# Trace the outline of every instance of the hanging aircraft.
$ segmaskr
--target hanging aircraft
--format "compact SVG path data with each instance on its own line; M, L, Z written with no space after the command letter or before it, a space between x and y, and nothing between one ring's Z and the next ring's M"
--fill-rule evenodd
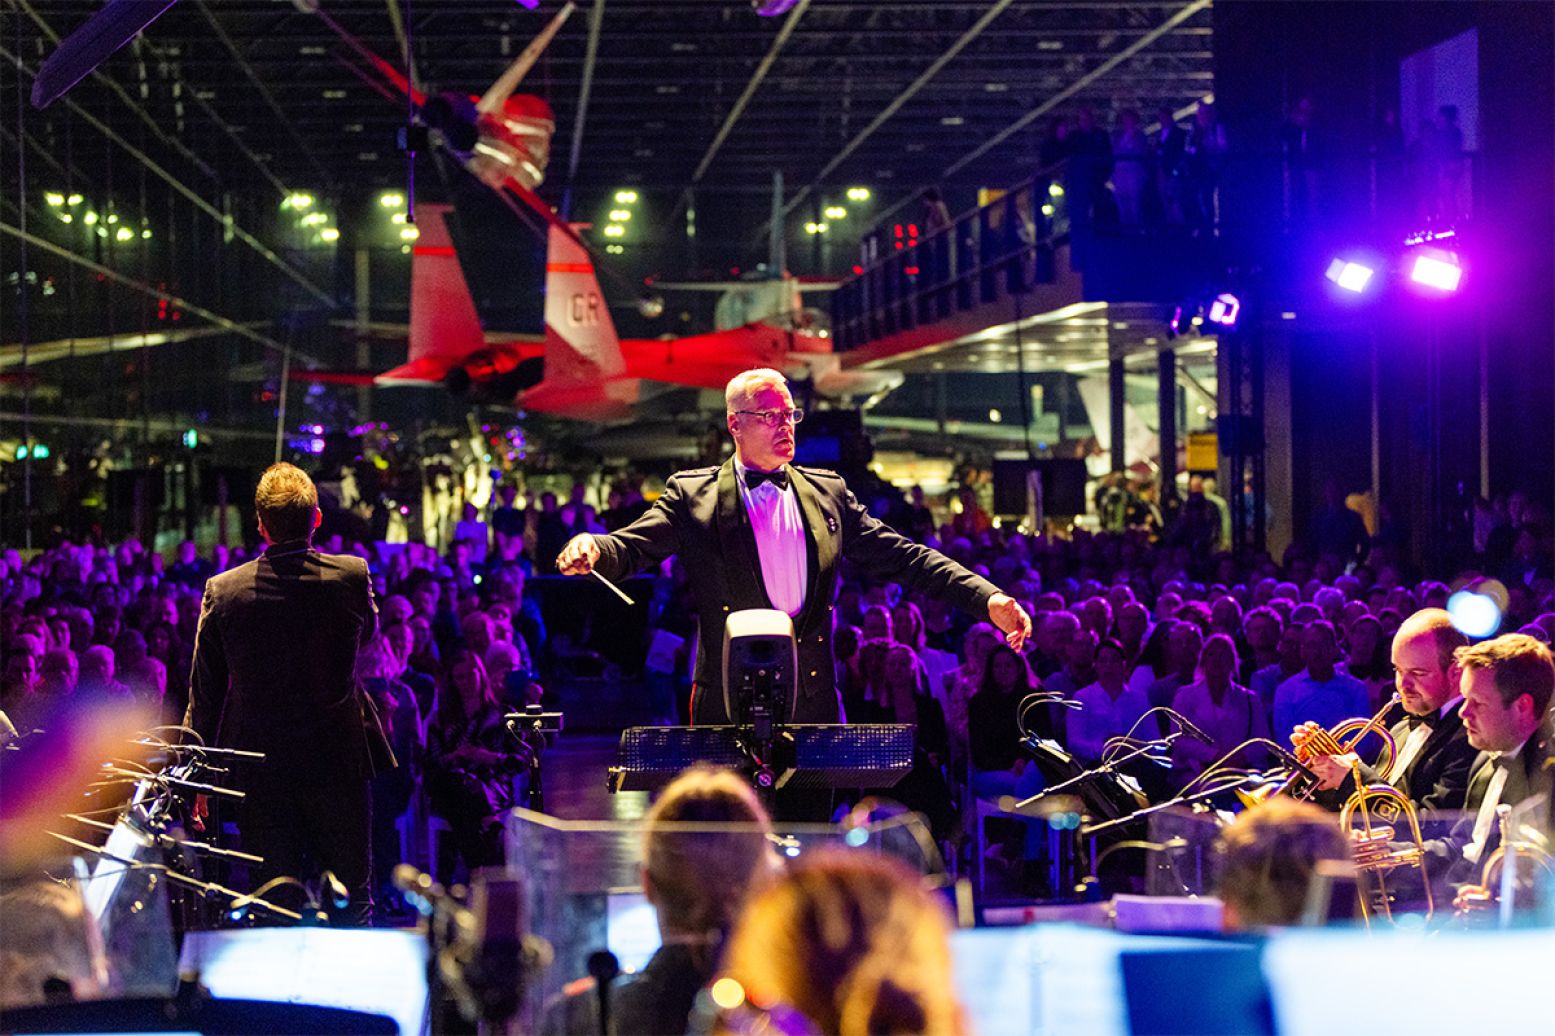
M534 344L518 336L487 332L482 326L447 226L448 206L416 206L419 236L413 248L411 307L407 362L376 377L378 385L441 384L485 402L511 402L521 408L594 422L625 419L661 385L721 390L732 376L751 367L767 366L811 383L818 394L837 397L876 396L900 385L900 372L844 371L825 330L806 323L795 290L790 313L777 320L771 306L757 319L706 334L669 339L619 340L589 250L577 232L535 193L544 177L554 123L543 99L514 91L575 7L568 2L504 74L479 98L446 92L432 99L320 10L316 0L296 1L320 16L348 47L413 103L431 139L517 211L519 202L546 222L547 252L543 341ZM792 278L768 281L784 293ZM366 71L350 66L371 83Z

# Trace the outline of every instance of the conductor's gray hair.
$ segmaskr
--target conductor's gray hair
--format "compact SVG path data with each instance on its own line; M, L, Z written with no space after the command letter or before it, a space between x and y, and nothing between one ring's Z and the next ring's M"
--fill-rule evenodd
M726 408L728 412L734 413L748 403L758 390L767 386L786 388L786 378L779 371L769 368L758 368L744 371L738 374L726 384Z

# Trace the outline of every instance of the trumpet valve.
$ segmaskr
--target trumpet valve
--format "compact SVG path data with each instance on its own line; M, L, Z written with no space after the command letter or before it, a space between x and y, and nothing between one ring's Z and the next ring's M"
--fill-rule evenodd
M1359 828L1351 830L1352 854L1357 867L1369 869L1398 866L1404 862L1395 851L1391 844L1394 834L1393 827L1385 825L1376 825L1368 832Z

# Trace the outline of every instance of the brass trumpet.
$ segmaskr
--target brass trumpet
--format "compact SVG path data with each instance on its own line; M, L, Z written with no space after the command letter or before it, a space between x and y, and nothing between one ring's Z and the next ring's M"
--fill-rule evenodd
M1369 924L1374 914L1391 922L1393 895L1388 886L1388 875L1399 867L1411 867L1419 871L1425 895L1425 912L1428 919L1434 912L1434 902L1425 868L1425 852L1416 809L1410 799L1396 788L1384 783L1364 785L1358 761L1352 766L1357 789L1342 807L1339 820L1341 831L1348 833L1357 874L1359 903L1363 919ZM1394 840L1402 820L1406 825L1407 840L1395 846Z
M1500 845L1483 861L1479 883L1462 887L1458 893L1456 914L1460 919L1477 910L1493 907L1499 904L1503 891L1503 876L1509 846L1516 862L1516 872L1511 878L1513 891L1536 876L1555 877L1555 860L1537 832L1527 831L1527 837L1518 838L1512 829L1510 805L1503 803L1497 807L1497 821L1500 832Z
M1319 755L1342 756L1353 752L1364 738L1374 732L1382 738L1383 746L1373 764L1374 768L1384 771L1390 769L1397 752L1397 746L1391 734L1382 724L1382 719L1400 699L1396 693L1369 719L1357 717L1343 721L1330 730L1322 730L1306 738L1295 750L1296 757L1303 763ZM1302 801L1309 800L1318 790L1317 785L1304 777L1300 771L1290 767L1283 779L1248 792L1238 791L1237 795L1244 805L1249 807L1267 800L1271 796L1285 794Z

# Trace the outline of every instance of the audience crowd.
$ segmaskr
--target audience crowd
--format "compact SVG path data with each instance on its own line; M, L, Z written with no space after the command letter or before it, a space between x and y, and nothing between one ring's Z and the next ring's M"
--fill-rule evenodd
M1023 654L1011 651L988 624L904 594L898 586L845 579L836 609L838 685L849 720L912 723L919 730L917 766L897 792L907 804L926 813L941 840L955 841L965 796L1030 795L1043 781L1018 743L1019 728L1059 742L1082 761L1096 761L1108 739L1131 732L1150 708L1170 705L1211 735L1215 745L1179 743L1172 757L1173 779L1180 786L1248 737L1271 735L1287 742L1294 726L1374 714L1392 692L1389 640L1406 617L1421 607L1445 607L1450 587L1434 579L1412 579L1387 553L1376 567L1335 547L1243 561L1136 530L1055 538L995 527L968 493L950 521L938 526L917 493L899 510L910 533L991 579L1032 612L1036 630ZM403 767L377 779L379 858L397 859L394 819L418 802L446 820L459 855L471 867L501 861L498 817L522 795L533 750L506 730L502 715L565 689L560 637L547 639L547 622L570 623L577 617L543 613L530 581L574 530L598 519L576 499L526 514L507 492L487 522L468 515L461 535L442 556L419 544L345 543L335 534L316 543L319 550L364 555L373 569L381 629L360 659L360 674L387 716ZM115 546L62 544L25 559L16 549L0 553L0 644L5 648L0 710L24 734L70 697L133 698L156 704L169 724L184 714L192 646L206 577L251 557L240 548L180 546L170 561L132 541ZM696 624L687 582L673 560L656 574L638 661L645 690L664 722L685 717ZM1529 566L1507 584L1502 631L1521 630L1548 644L1555 636L1555 584L1546 567ZM1081 710L1046 705L1017 715L1022 698L1038 688L1079 701ZM624 523L648 505L638 496L611 509L611 523ZM1535 534L1486 523L1489 546Z

